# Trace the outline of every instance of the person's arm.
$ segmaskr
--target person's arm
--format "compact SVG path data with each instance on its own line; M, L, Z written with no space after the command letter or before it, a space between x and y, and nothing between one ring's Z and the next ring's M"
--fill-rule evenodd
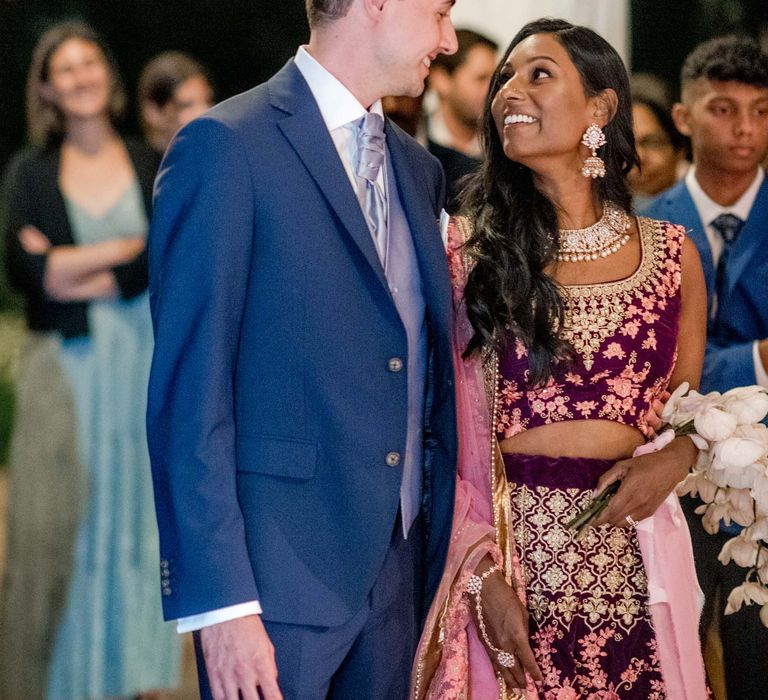
M488 640L497 649L513 655L515 660L511 667L500 664L497 651L488 648L489 657L497 673L501 674L509 688L527 688L526 672L535 681L541 681L543 677L530 645L528 618L528 611L517 593L506 581L502 572L498 570L488 573L494 566L494 560L490 555L486 555L475 568L475 575L483 580L480 601L481 612L478 614L476 598L470 596L470 609L482 643L487 646Z
M112 269L115 265L124 265L134 260L145 248L143 238L121 239L86 245L71 245L53 246L48 238L34 226L26 225L17 233L23 251L30 256L44 256L43 288L49 298L61 302L84 301L99 298L112 298L118 295L117 279Z
M701 383L703 393L715 390L723 392L737 386L744 386L759 383L758 378L760 369L766 370L762 362L757 365L757 360L763 360L760 351L761 341L748 341L726 345L710 340L707 344ZM757 346L757 357L755 352Z
M229 127L208 117L189 124L174 140L157 179L153 220L148 241L151 312L156 337L150 382L147 423L163 569L163 606L166 619L187 617L259 599L236 488L237 480L234 382L239 339L249 276L254 230L253 190L244 148ZM249 615L202 628L200 638L214 696L254 697L258 685L266 699L280 698L272 649L259 615Z
M3 229L4 259L8 280L13 288L25 296L41 299L45 297L43 283L46 254L30 254L25 251L18 236L19 232L32 220L35 209L34 187L30 184L38 174L24 156L14 160L8 168L3 185L3 195L4 223Z
M696 459L697 451L689 437L675 438L667 447L654 453L618 462L600 478L596 491L600 492L617 480L621 479L621 486L600 517L595 520L594 527L608 522L617 526L628 526L627 516L639 521L652 515L665 499L684 478ZM674 389L686 380L693 389L698 388L706 342L706 288L700 261L694 244L685 238L682 256L682 302L678 334L685 341L678 344L678 357L669 388Z
M87 245L65 246L53 246L47 253L44 278L44 288L49 297L57 301L64 302L90 298L86 294L91 290L95 297L116 297L118 292L118 286L112 268L129 262L137 257L144 248L144 241L140 238L135 239L118 239Z

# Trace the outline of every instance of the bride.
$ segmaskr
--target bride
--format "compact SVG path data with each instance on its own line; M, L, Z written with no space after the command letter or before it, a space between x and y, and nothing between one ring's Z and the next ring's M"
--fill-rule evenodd
M687 530L673 491L695 460L696 450L689 438L679 438L655 453L632 457L649 432L646 415L655 400L684 381L697 387L705 347L706 295L698 255L681 228L665 222L633 217L625 175L636 163L628 79L619 55L594 31L547 18L526 25L514 39L494 74L484 119L485 163L468 187L461 216L448 224L448 245L454 289L460 445L458 493L448 565L419 646L412 682L413 699L522 697L567 700L579 698L704 698L706 690L697 630L700 601ZM577 539L566 523L600 491L619 481L617 493L586 536Z

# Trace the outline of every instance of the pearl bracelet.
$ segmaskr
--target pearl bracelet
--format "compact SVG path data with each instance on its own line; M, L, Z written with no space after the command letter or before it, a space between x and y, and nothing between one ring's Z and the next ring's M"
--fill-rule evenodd
M478 627L482 638L485 644L489 650L495 653L497 662L503 667L507 668L511 668L515 666L516 660L513 654L498 648L493 645L488 636L483 616L481 600L482 589L486 578L487 578L493 573L501 570L500 565L493 565L481 575L472 575L469 579L466 588L466 593L474 597Z

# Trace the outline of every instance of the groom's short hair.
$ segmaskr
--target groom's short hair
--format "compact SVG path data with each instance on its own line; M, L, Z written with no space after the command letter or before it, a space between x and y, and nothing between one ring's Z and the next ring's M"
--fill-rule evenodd
M329 22L343 18L348 11L354 0L305 0L306 6L306 10L310 28L320 26Z

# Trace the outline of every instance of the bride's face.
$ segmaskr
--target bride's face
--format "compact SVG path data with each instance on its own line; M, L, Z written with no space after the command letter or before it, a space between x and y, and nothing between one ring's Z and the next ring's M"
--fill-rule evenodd
M582 160L588 151L580 143L585 130L594 121L595 99L586 95L580 75L565 48L552 34L536 34L520 42L510 54L501 71L501 87L493 99L491 110L504 152L508 158L536 170L549 159L561 160L569 155Z

